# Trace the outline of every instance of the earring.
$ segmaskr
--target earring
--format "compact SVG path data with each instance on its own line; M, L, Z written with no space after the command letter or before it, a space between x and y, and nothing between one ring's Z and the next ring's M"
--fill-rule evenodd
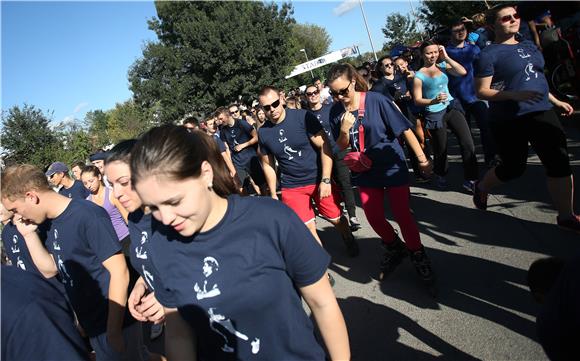
M209 183L207 188L208 188L209 191L213 191L213 187L212 183Z

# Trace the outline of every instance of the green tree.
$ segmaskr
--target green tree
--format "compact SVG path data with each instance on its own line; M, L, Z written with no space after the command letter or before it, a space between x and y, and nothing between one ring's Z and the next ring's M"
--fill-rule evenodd
M441 27L448 27L454 22L465 16L469 18L477 13L483 12L488 9L488 6L492 6L500 1L441 1L425 0L419 10L422 23L431 30Z
M417 26L417 21L411 18L408 14L405 16L399 13L394 13L387 16L385 26L381 29L386 39L386 41L383 46L383 50L389 50L397 44L408 45L412 45L417 41L421 40L421 34Z
M110 137L108 133L108 128L109 116L108 112L101 110L94 110L86 113L84 121L90 135L90 143L93 149L98 149L103 147L110 143Z
M157 124L151 111L137 107L131 99L125 102L116 104L115 108L107 112L108 116L107 131L109 135L109 139L108 144L115 144L122 140L135 138L153 126Z
M86 129L82 126L82 122L76 119L70 121L61 123L54 128L54 133L57 140L51 152L53 155L53 160L63 162L69 165L75 161L86 161L91 152L95 150L91 137Z
M33 106L25 104L22 108L15 106L2 113L2 133L0 136L1 143L6 155L4 159L6 165L21 163L30 163L40 167L44 167L56 160L55 151L59 146L57 137L49 125L52 117L52 113L45 113Z
M157 18L149 21L149 28L157 33L158 41L148 43L143 50L143 57L135 62L129 70L128 77L136 105L148 109L157 108L156 115L161 122L174 122L195 111L207 112L241 97L254 97L261 86L268 84L280 85L290 68L291 51L291 24L295 23L291 16L293 11L290 4L265 4L260 2L175 2L156 1Z
M309 60L319 57L328 53L331 42L331 38L326 29L317 25L309 24L291 24L292 34L290 41L291 47L290 51L293 55L290 62L291 68L306 61L305 53L301 49L305 50ZM289 79L284 83L284 87L288 89L297 87L301 85L312 83L312 77L310 72L307 72ZM312 70L315 77L323 77L327 67L323 67Z

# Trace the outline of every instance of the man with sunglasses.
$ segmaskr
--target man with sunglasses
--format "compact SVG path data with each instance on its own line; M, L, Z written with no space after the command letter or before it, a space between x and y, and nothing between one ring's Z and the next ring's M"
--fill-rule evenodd
M241 115L239 107L235 104L231 104L228 108L229 113L233 118L237 120L241 119Z
M478 57L481 51L479 47L466 41L468 34L465 23L461 19L451 26L451 37L449 42L445 49L450 57L461 64L465 68L468 73L464 76L449 76L449 90L453 98L460 102L461 107L465 112L465 117L470 126L470 117L474 118L477 126L480 130L480 135L486 164L492 167L495 163L495 147L489 126L488 109L487 103L477 98L475 93L473 64Z
M358 255L358 246L352 234L348 222L342 213L338 205L339 199L331 184L332 162L332 152L324 130L314 115L306 110L298 109L286 109L282 106L278 90L271 86L266 86L259 92L259 101L265 112L268 120L259 130L259 147L265 176L269 186L272 198L277 199L275 162L276 160L280 169L281 197L282 202L292 208L309 229L317 241L321 243L316 230L315 215L312 203L314 202L320 214L336 227L345 243L349 256L354 257Z
M246 121L242 119L237 119L228 108L222 107L215 112L215 117L222 126L220 133L220 138L228 147L230 151L233 164L236 170L237 176L242 187L240 191L247 194L251 193L254 188L250 186L252 181L264 190L265 185L265 181L259 161L257 157L256 146L258 142L258 136L256 130Z
M58 193L72 199L85 199L89 196L90 192L80 181L72 179L68 174L69 170L65 164L61 162L53 162L45 173L51 186L56 188L60 187Z
M322 105L321 100L320 93L318 89L315 85L311 85L306 88L305 94L307 98L308 106L309 111L318 119L326 134L333 153L333 161L332 178L340 188L349 218L350 227L353 232L359 230L361 226L356 214L356 206L354 192L352 188L350 171L343 161L344 156L347 152L346 150L340 151L336 145L331 133L329 120L329 116L331 105Z

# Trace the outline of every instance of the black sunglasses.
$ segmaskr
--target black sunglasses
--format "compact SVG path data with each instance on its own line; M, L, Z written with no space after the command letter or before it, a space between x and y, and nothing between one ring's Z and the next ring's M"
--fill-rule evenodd
M311 96L319 94L319 91L317 90L313 92L306 92L306 95L310 97Z
M513 20L514 21L520 19L520 15L517 13L513 13L515 14L506 15L500 18L500 20L502 23L506 23Z
M330 90L330 94L334 97L336 97L343 96L343 97L348 95L350 91L349 88L350 88L350 84L345 88L336 92L332 90Z
M234 114L239 112L239 109L235 109L237 110L230 111L230 114Z
M386 68L388 67L392 67L393 65L393 63L383 63L382 66Z
M280 98L269 105L264 105L263 108L266 111L271 111L271 109L275 109L275 108L279 107L280 103Z

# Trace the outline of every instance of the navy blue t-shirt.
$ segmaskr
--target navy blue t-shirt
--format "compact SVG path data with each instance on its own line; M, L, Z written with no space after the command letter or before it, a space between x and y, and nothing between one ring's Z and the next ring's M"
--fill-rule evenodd
M6 255L10 260L13 266L19 269L32 272L42 276L36 267L32 259L23 236L20 233L11 220L2 228L1 238L6 251Z
M79 181L75 179L73 184L70 188L66 189L63 185L59 190L58 193L69 198L76 199L85 199L90 195L90 191Z
M47 236L46 245L48 250L53 256L70 301L82 327L90 337L96 336L106 331L108 308L108 294L110 277L109 273L101 263L122 250L108 214L103 208L93 203L82 200L72 199L66 209L59 216L52 220Z
M382 94L386 96L392 101L398 95L404 95L407 91L407 77L397 71L394 75L393 79L388 79L383 76L376 82L375 82L370 90L372 92L377 92Z
M5 361L18 360L88 360L88 355L86 348L74 322L74 315L65 298L56 287L41 276L28 272L22 272L13 267L3 266L1 270L1 310L2 314L1 331L1 359Z
M544 72L544 58L534 43L530 41L524 41L517 44L492 44L483 49L475 65L475 77L482 78L492 76L491 89L510 91L536 91L544 95L542 100L534 103L525 101L519 102L513 100L501 101L490 101L490 119L508 119L533 112L550 110L552 106L548 99L549 87Z
M218 134L213 134L212 137L215 141L218 146L220 153L226 152L226 147L224 142L223 142Z
M233 359L244 360L258 359L265 360L323 360L326 356L314 336L312 323L302 308L301 298L297 288L308 286L325 277L330 258L293 211L282 203L268 198L241 197L234 195L228 197L228 208L223 218L213 229L185 238L172 236L173 232L167 234L168 238L163 242L152 242L153 255L158 266L164 287L156 287L156 297L163 306L178 309L182 317L195 329L200 359L209 360Z
M130 258L132 266L142 277L150 290L154 291L159 277L156 268L153 264L150 248L153 234L153 225L157 223L150 214L146 214L140 209L133 212L128 215L128 225L131 243L130 246Z
M278 162L281 172L280 183L283 188L294 188L308 185L317 184L319 180L320 156L319 150L312 143L310 138L323 130L321 124L313 114L305 110L299 109L286 109L286 117L282 122L277 124L268 121L258 130L261 155L274 155Z
M337 154L339 150L332 136L330 128L329 118L330 110L333 104L325 104L318 110L309 110L318 120L327 135L327 138L331 147L333 154Z
M234 165L241 167L245 167L248 165L252 158L257 156L256 149L254 146L246 147L241 152L237 152L233 149L236 145L242 144L248 141L252 138L251 133L254 129L251 125L244 120L236 119L234 123L231 127L226 124L221 127L220 137L229 147Z
M467 73L465 76L454 76L449 73L449 90L453 98L459 99L469 104L477 101L473 75L474 74L473 63L479 55L481 51L478 46L465 42L463 47L457 47L450 44L446 46L446 50L449 56L454 60L458 62L466 69Z
M363 173L351 172L353 185L368 187L378 187L399 186L409 183L409 176L404 153L397 138L401 133L411 127L411 123L401 113L390 100L380 94L372 92L367 92L365 102L365 115L362 121L365 137L365 153L373 162L370 170ZM342 116L345 111L343 103L336 103L331 110L330 118L331 126L335 140L339 137ZM349 138L351 149L359 151L359 146L358 130L360 122L357 110L352 113L356 119L355 123L351 129Z

